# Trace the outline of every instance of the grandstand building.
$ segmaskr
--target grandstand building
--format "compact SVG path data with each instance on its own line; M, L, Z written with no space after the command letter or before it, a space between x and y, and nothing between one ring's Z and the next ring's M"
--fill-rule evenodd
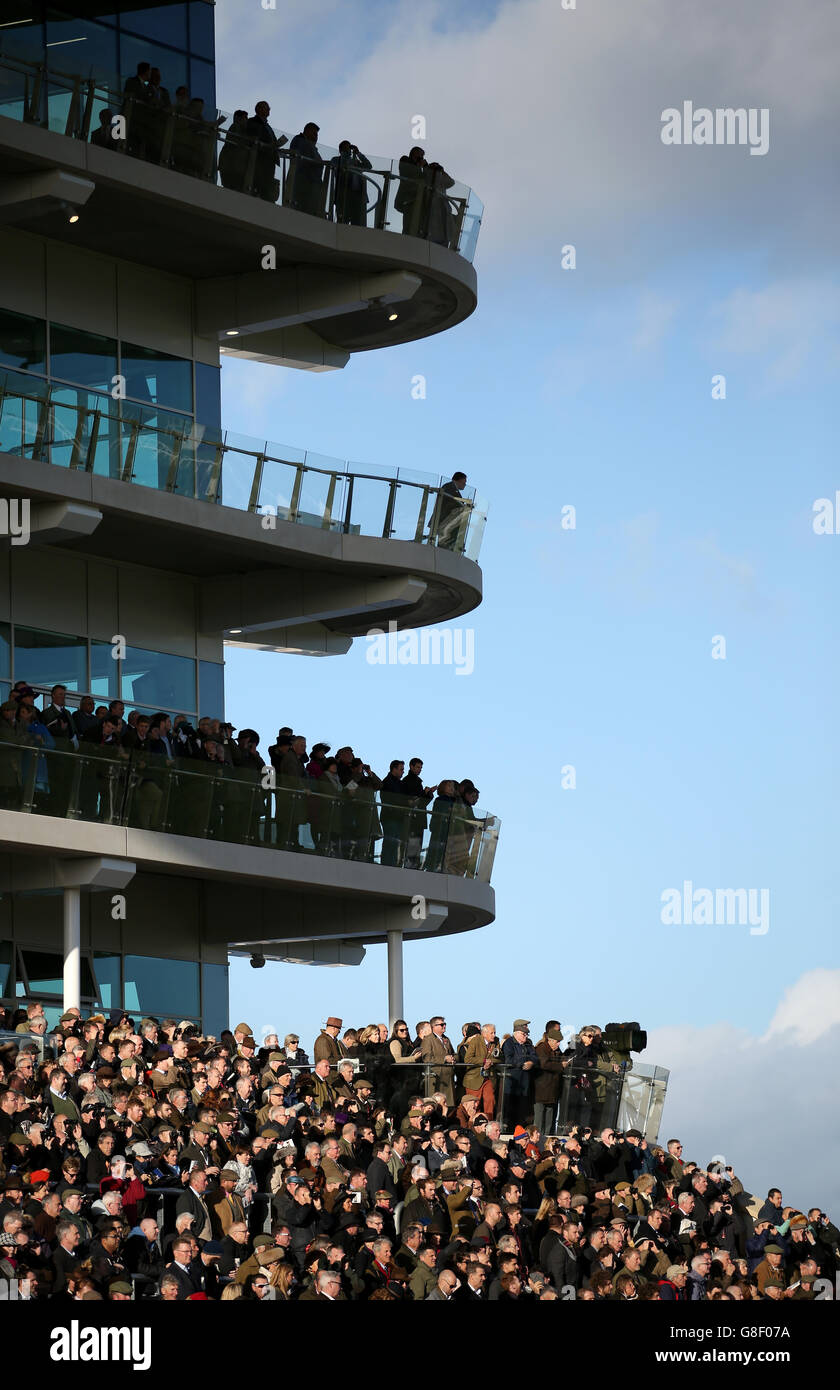
M471 191L457 184L407 189L397 160L375 160L362 172L319 144L320 163L290 149L292 129L277 147L266 192L265 148L216 110L212 2L64 0L58 10L34 0L8 0L0 30L0 558L0 702L20 680L33 685L41 708L63 682L71 712L84 695L174 717L223 716L225 647L340 656L370 627L412 629L457 618L481 603L482 578L477 559L486 509L475 496L444 535L439 476L360 468L314 454L316 437L296 448L226 435L219 405L222 353L274 364L281 371L344 369L356 352L381 350L452 328L476 308L475 248L482 210ZM84 744L36 753L0 741L0 997L42 1000L52 1023L70 1005L192 1018L215 1033L227 1023L228 955L340 965L359 963L367 943L387 941L390 1015L401 1014L403 941L481 928L495 916L490 876L498 823L476 812L457 863L408 867L343 856L282 832L296 816L281 790L168 767L154 773ZM129 85L144 60L163 72L169 103L150 104ZM350 424L347 451L364 451Z

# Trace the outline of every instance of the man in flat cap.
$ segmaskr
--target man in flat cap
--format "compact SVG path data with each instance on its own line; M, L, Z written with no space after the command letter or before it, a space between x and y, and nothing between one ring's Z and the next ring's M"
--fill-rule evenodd
M235 1167L224 1167L219 1174L219 1187L209 1194L207 1201L214 1237L220 1241L229 1234L231 1227L236 1223L245 1221L245 1212L241 1197L236 1194L235 1189L239 1181L239 1170Z
M514 1020L512 1036L506 1038L502 1046L502 1061L505 1067L504 1088L506 1115L506 1122L511 1128L527 1122L530 1106L531 1073L539 1066L536 1050L529 1036L530 1021L520 1018Z

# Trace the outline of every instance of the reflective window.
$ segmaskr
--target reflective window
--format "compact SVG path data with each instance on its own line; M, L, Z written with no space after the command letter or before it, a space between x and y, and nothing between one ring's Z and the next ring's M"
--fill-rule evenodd
M28 23L23 18L18 25L10 24L4 27L0 39L3 53L23 63L42 63L44 54L44 29L41 23Z
M202 1031L211 1033L217 1037L228 1027L228 966L210 963L201 965L202 981Z
M46 373L46 326L44 320L0 309L0 365L8 368Z
M124 701L192 714L196 713L196 678L195 661L191 659L128 647L121 664L121 697Z
M189 13L189 42L190 52L210 60L214 59L215 54L214 39L214 8L204 0L192 0L188 7Z
M115 339L58 324L52 323L50 327L50 376L65 380L97 390L110 392L117 372L117 345Z
M190 61L190 76L191 96L203 98L205 104L204 111L205 117L213 115L216 105L215 69L213 64L194 57Z
M195 362L195 419L200 424L218 429L221 429L221 392L220 387L221 369L203 363Z
M0 703L6 701L10 695L11 684L8 682L4 682L0 681Z
M192 365L189 360L158 352L154 350L126 343L121 343L120 356L121 372L126 381L125 390L128 397L150 404L161 405L191 414L193 410L192 387Z
M153 41L123 32L120 37L120 73L123 83L130 77L135 76L138 63L146 61L161 70L161 85L168 91L170 99L174 103L177 87L188 83L188 61L186 53L157 48ZM166 13L161 9L160 14Z
M11 943L7 941L0 941L0 995L6 995L11 973L12 949Z
M0 674L9 675L11 670L10 663L11 650L10 641L10 626L6 623L0 623Z
M224 712L224 665L200 660L199 665L199 709L201 713L217 718L223 718Z
M121 20L121 27L123 31L129 30L147 40L182 48L187 48L187 3L176 3L146 8L124 7ZM153 65L162 66L151 58Z
M113 658L114 646L108 642L92 640L90 651L90 681L87 691L101 701L109 701L118 697L119 679L118 662Z
M120 965L121 959L119 954L100 952L94 952L93 968L96 979L95 997L104 1009L121 1008Z
M87 641L81 638L15 626L14 636L14 680L24 679L34 685L51 686L58 683L64 683L69 690L85 692L87 688Z
M100 80L115 79L117 72L117 40L114 30L95 22L66 15L59 10L49 10L47 22L47 59L50 71L58 76L96 77Z
M124 959L124 1008L129 1011L155 1015L159 1017L176 1013L178 1018L199 1017L199 968L194 962L126 955Z
M59 954L26 950L22 950L21 954L29 993L63 994L63 957ZM95 998L96 991L89 960L82 955L80 965L82 997Z

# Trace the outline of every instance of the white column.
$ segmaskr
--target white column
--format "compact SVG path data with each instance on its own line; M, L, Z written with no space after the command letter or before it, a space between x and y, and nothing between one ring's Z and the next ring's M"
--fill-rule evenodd
M404 1012L403 993L403 948L402 931L388 931L387 936L388 1007L389 1017L389 1025L392 1031L397 1019L403 1017Z
M68 886L63 889L63 1006L65 1011L71 1008L80 1008L80 911L81 891L78 886Z

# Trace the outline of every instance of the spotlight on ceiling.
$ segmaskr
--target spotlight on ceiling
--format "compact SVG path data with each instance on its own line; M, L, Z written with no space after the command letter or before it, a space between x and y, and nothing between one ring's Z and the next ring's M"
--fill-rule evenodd
M393 311L388 317L388 321L391 322L398 320L398 313Z

